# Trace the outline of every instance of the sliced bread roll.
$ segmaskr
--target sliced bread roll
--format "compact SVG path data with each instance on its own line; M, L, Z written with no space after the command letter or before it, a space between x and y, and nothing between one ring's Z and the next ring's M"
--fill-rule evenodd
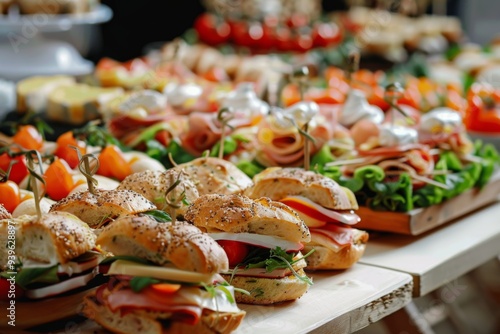
M309 229L295 211L289 207L281 203L273 201L268 198L261 198L253 200L245 196L235 194L231 195L209 194L201 196L190 205L185 215L185 219L205 231L210 232L253 233L274 236L295 242L306 242L310 240L310 236Z
M65 198L53 204L50 209L50 212L63 211L69 212L75 215L88 224L90 227L95 228L101 227L104 223L126 215L132 215L152 210L156 210L156 206L150 201L140 194L131 190L110 190L96 189L94 193L87 191L82 191L71 194Z
M252 180L232 163L226 160L212 157L201 157L186 163L180 164L174 167L175 170L184 170L192 179L195 184L200 195L209 194L229 194L240 193L252 184Z
M77 217L67 212L53 212L42 214L40 219L35 215L26 215L16 218L1 221L2 230L11 228L8 226L15 226L15 233L16 237L15 250L16 256L24 259L28 259L49 264L66 263L78 256L95 247L96 236L87 224L86 224ZM0 252L7 252L7 248L2 246ZM6 256L0 256L1 259Z
M228 269L228 259L223 249L208 235L204 233L198 228L186 222L179 221L175 223L160 223L150 216L142 216L138 217L128 216L119 219L104 228L98 236L96 243L115 255L131 255L149 260L160 265L172 265L179 269L201 273L215 273L224 271Z
M182 217L185 213L189 204L195 201L199 196L198 190L189 176L183 171L178 171L172 169L165 171L160 171L148 170L141 172L134 173L126 177L119 185L117 189L121 190L125 189L134 191L142 195L147 199L154 203L158 209L167 212L171 216ZM168 190L177 183L174 189Z
M253 185L245 190L244 194L251 198L268 197L273 200L277 201L289 196L304 196L324 207L336 210L354 210L358 209L357 200L351 190L341 186L331 179L320 174L310 171L305 171L300 168L292 168L270 167L258 174L253 179Z

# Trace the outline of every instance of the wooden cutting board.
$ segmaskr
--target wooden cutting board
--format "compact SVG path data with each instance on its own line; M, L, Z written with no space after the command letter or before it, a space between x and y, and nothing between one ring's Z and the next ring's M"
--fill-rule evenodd
M481 208L498 200L500 193L500 173L497 172L482 190L475 188L467 191L458 196L448 200L440 204L425 208L418 208L405 213L386 211L375 211L365 207L360 207L356 213L360 216L361 220L356 226L356 228L368 230L387 232L409 235L419 235L451 221Z

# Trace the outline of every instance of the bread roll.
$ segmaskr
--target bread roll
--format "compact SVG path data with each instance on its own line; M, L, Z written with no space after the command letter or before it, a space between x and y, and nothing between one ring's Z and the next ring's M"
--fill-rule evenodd
M163 210L172 216L174 215L174 209L177 217L182 217L186 211L189 203L191 203L199 197L198 190L189 176L184 171L170 170L166 171L155 171L149 170L131 174L124 179L117 188L119 190L132 190L142 195L147 199L154 203L159 210ZM179 183L168 195L168 201L176 207L171 206L167 203L166 196L167 190L178 181ZM184 195L185 201L181 200Z
M239 326L245 315L244 311L233 313L214 312L209 310L204 310L200 320L197 324L193 325L186 324L178 321L171 321L167 327L159 321L163 319L168 318L169 314L163 314L160 312L150 312L143 310L133 310L123 315L118 312L114 313L107 306L98 305L95 301L95 292L93 292L85 297L82 311L84 315L98 323L105 328L114 333L118 333L127 334L131 333L152 334L164 334L168 333L177 334L227 334L233 332Z
M243 232L270 235L295 242L308 242L310 239L309 229L295 211L289 207L281 203L273 201L268 198L262 198L254 200L242 195L231 195L210 194L201 196L190 205L185 215L185 219L207 232L221 232L241 233Z
M354 263L358 262L361 257L364 253L369 237L368 233L362 230L354 229L353 242L338 251L335 251L329 248L314 242L314 236L309 243L305 245L303 252L307 253L314 248L316 250L305 259L307 263L306 271L317 270L334 270L350 268Z
M57 202L50 207L50 212L61 211L69 212L75 215L85 222L91 227L95 228L99 227L104 222L110 219L115 219L124 215L135 214L152 210L156 210L156 206L150 201L143 196L131 190L110 190L96 189L94 194L88 191L83 191L71 194L65 198Z
M244 194L251 198L268 197L273 200L278 201L289 196L304 196L324 207L336 210L354 210L358 209L357 201L351 190L341 186L333 180L327 177L312 171L307 171L301 168L292 168L270 167L258 174L253 179L253 185L245 190Z
M228 269L228 259L223 249L213 239L196 227L186 222L166 223L160 223L150 216L128 216L116 220L102 230L97 239L96 243L106 250L116 255L129 255L144 258L160 265L172 265L179 269L201 273L217 273Z
M258 278L243 276L235 276L231 278L231 275L222 275L230 284L244 290L250 292L250 296L236 291L235 294L236 303L267 305L287 301L295 300L301 297L309 290L309 284L298 279L295 275L292 274L283 278ZM299 269L297 272L299 276L306 276L304 269Z
M49 264L54 264L59 263L64 264L78 256L95 247L96 236L88 225L70 213L66 212L54 212L43 214L39 220L37 215L26 215L10 220L14 222L16 229L16 255L22 259L28 259ZM6 247L1 247L0 253L6 251ZM4 229L6 223L4 219L1 223Z
M175 170L183 170L191 177L195 184L200 195L213 193L220 194L227 194L240 193L252 184L252 180L232 163L226 160L212 157L201 157L186 163L180 164L174 167Z

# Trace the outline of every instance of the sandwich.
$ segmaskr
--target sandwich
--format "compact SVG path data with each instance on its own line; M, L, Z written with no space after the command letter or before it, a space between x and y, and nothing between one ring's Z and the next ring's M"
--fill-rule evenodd
M171 169L166 171L148 170L132 174L128 176L118 185L117 190L129 190L137 192L155 204L156 208L166 212L173 218L177 218L182 219L189 204L199 197L198 191L193 181L184 170L177 170Z
M95 246L96 236L88 226L74 215L66 212L43 213L40 217L33 215L24 215L20 217L0 220L0 261L2 269L1 280L15 278L16 285L22 292L17 291L16 296L22 295L24 300L39 300L45 298L59 296L75 290L88 288L90 283L98 274L97 267L101 257Z
M209 194L231 194L240 193L252 184L252 179L248 176L232 163L223 159L212 157L200 157L173 167L174 170L184 170L193 180L200 195Z
M137 192L123 189L119 190L113 190L95 189L93 192L89 191L81 191L73 193L51 205L49 212L54 212L63 211L68 212L76 216L94 229L98 229L120 217L128 215L135 215L143 213L154 213L157 208L153 203Z
M333 180L320 174L300 168L290 168L270 167L253 177L253 186L246 189L245 195L252 198L268 197L273 200L281 202L295 210L309 228L311 235L311 240L306 243L304 249L306 253L313 249L315 250L306 260L308 270L325 269L347 269L357 262L364 253L369 236L367 232L352 227L360 221L360 217L355 212L358 208L358 204L354 194L347 188L341 186Z
M239 309L234 299L234 289L217 273L228 269L228 260L222 248L210 237L194 226L182 221L161 223L148 216L135 217L130 215L117 220L103 229L95 242L111 255L101 263L101 267L108 264L107 275L111 279L95 291L88 294L84 299L83 314L113 333L145 333L150 334L173 333L229 333L237 328L245 316L245 312Z
M188 221L207 233L222 246L229 260L229 269L220 274L232 285L250 293L246 294L236 291L236 301L242 303L263 305L296 300L306 293L313 280L305 274L304 270L306 263L304 259L308 254L302 255L303 244L310 240L309 230L297 213L284 204L272 201L268 198L261 198L254 200L242 195L235 194L229 195L211 194L201 196L190 205L184 217Z

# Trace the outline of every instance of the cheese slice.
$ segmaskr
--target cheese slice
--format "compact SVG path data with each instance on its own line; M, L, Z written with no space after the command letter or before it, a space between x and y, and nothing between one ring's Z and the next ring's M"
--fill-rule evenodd
M51 92L48 98L47 109L47 118L52 121L58 121L78 125L94 119L100 118L100 108L108 101L123 93L123 89L119 88L110 88L96 87L84 84L75 84L75 85L59 87Z
M273 249L279 247L287 251L291 251L293 250L298 251L302 249L303 245L299 242L294 242L283 239L273 236L269 235L265 235L253 233L230 233L223 232L219 233L208 233L214 240L227 240L236 241L262 247Z
M205 274L181 270L174 268L159 267L155 266L141 264L129 261L120 260L116 260L111 265L107 274L110 275L123 275L147 277L159 279L189 283L198 283L202 282L207 283L211 283L219 276L216 274Z
M54 75L52 76L33 76L22 80L17 83L16 91L17 95L17 111L25 113L29 110L40 112L46 110L48 96L53 90L61 86L75 85L76 81L73 77L64 75Z

